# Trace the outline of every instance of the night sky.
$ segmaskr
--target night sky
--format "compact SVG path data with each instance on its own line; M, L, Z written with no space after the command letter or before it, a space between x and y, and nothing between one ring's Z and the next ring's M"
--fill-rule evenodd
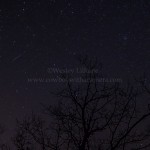
M40 112L40 103L50 103L54 101L54 99L49 92L55 87L59 87L59 83L37 83L29 82L28 79L33 78L45 78L49 76L47 69L51 67L56 67L60 68L67 67L72 67L75 62L76 56L81 55L83 56L87 54L92 57L97 57L99 61L103 63L104 72L113 78L122 78L124 80L135 75L141 75L144 71L149 77L150 73L150 1L148 0L94 0L5 0L0 2L0 123L6 127L6 136L14 131L16 118L22 118L23 116L32 112Z

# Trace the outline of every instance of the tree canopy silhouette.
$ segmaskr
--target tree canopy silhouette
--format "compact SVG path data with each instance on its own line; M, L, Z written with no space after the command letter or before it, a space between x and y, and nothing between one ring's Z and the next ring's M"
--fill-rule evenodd
M113 82L109 83L105 82L100 82L99 78L103 78L102 72L97 72L93 71L100 66L97 62L92 60L87 57L79 59L80 67L86 68L87 72L80 74L80 75L84 82L72 82L72 74L61 74L61 78L65 80L65 86L60 90L54 93L59 99L58 104L49 106L43 105L44 110L44 114L49 115L49 120L38 117L40 116L32 115L24 119L23 121L18 122L18 129L16 134L13 139L15 145L18 150L35 149L37 144L40 150L45 150L124 150L135 149L133 150L145 149L150 146L149 140L150 134L148 131L141 128L142 126L146 125L145 120L150 118L150 111L147 106L146 112L139 111L137 99L140 98L141 90L138 88L128 83L126 86L118 82Z

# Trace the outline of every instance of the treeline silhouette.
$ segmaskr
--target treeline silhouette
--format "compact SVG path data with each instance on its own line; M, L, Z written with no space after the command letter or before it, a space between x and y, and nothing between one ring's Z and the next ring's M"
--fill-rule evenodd
M144 78L137 80L138 85L135 86L128 82L126 85L123 83L116 83L97 82L97 78L103 77L102 72L95 72L91 70L99 68L101 69L101 66L96 60L90 59L89 57L79 58L79 66L91 71L79 75L88 82L80 83L70 82L73 74L61 74L61 78L67 81L62 89L52 93L57 96L59 100L57 104L48 106L43 104L42 107L44 116L46 114L46 119L38 115L34 114L25 118L22 120L17 121L16 134L13 136L12 141L16 149L17 150L132 150L138 150L142 149L145 150L149 148L150 144L150 131L146 128L144 129L140 127L147 127L147 124L150 119L150 110L148 106L146 111L139 110L139 106L137 100L141 95L145 94L149 95L150 91L144 79ZM2 150L11 150L12 148L4 144L1 147Z

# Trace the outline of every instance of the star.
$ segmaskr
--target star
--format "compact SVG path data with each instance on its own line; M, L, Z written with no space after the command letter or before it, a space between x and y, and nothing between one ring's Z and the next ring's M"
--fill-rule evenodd
M16 93L19 93L19 91L20 90L16 89Z
M128 40L128 36L126 35L124 35L123 38L124 41Z
M13 44L14 47L16 43L16 40L13 40L12 44Z
M25 106L20 107L23 109L25 109Z
M76 55L76 52L73 52L73 55Z
M34 34L33 32L32 37L35 38L36 36L35 32Z

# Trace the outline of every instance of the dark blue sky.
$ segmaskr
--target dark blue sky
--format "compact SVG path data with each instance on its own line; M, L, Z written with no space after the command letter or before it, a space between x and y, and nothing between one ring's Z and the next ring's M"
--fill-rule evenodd
M9 131L14 129L15 118L19 118L32 111L38 112L40 109L40 102L49 103L54 101L49 91L58 86L57 84L51 83L29 83L27 78L35 78L48 77L47 68L52 67L72 67L75 61L75 57L79 54L83 55L87 54L93 57L97 57L99 61L103 63L104 72L113 78L116 77L126 79L135 75L141 75L144 71L148 76L150 73L149 69L150 67L150 1L144 0L135 0L131 1L123 0L114 1L100 0L12 0L5 1L1 1L0 8L0 116L2 124L4 124Z

